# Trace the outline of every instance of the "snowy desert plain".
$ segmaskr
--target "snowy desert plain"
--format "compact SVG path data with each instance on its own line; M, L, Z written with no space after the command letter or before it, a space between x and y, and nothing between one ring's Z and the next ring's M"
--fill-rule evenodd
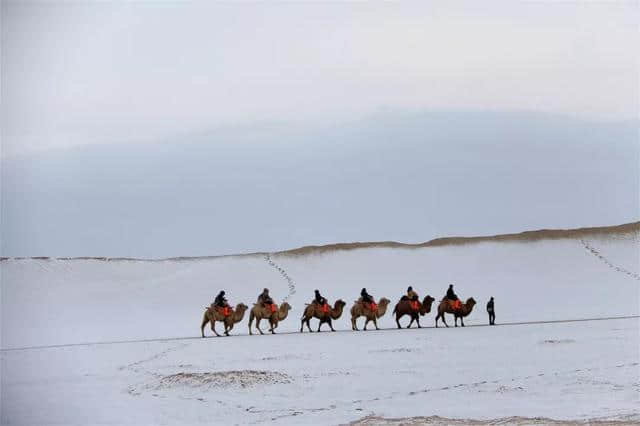
M156 260L114 259L3 259L0 264L2 289L1 422L8 425L81 424L448 424L631 424L640 422L640 349L639 326L640 284L640 222L621 226L567 231L539 231L499 237L442 239L415 246L394 243L352 244L305 248L286 252L217 257ZM225 289L230 302L252 305L262 288L267 286L278 303L286 300L293 308L274 334L248 336L248 315L231 331L232 337L200 337L200 324L204 310L220 289ZM390 310L409 285L440 300L451 282L462 299L473 297L478 303L465 321L466 327L453 327L453 317L446 316L450 327L433 328L436 309L422 318L423 329L397 329ZM341 297L347 304L344 315L333 323L337 331L299 334L301 312L318 288L332 303ZM364 286L377 298L386 297L393 301L378 330L352 332L348 310ZM489 326L485 306L490 296L495 296L497 326Z

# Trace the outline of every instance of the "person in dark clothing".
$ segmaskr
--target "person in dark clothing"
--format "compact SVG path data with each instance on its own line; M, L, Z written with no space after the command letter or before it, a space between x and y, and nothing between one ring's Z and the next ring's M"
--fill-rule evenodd
M458 298L453 289L453 284L451 284L448 289L446 294L445 298L453 301L458 300Z
M267 304L272 304L273 302L272 298L269 295L269 290L266 288L264 288L262 293L258 296L257 303L261 304L263 306Z
M315 292L315 296L314 300L317 304L321 306L327 303L327 300L320 294L319 290L316 289Z
M489 317L489 324L491 325L495 325L495 318L494 303L494 299L495 298L491 297L489 302L488 302L486 307Z
M370 295L368 293L365 287L361 291L361 297L363 302L366 303L372 303L373 301L373 297Z
M216 297L214 302L214 306L223 308L229 305L225 297L225 291L220 291L218 295Z

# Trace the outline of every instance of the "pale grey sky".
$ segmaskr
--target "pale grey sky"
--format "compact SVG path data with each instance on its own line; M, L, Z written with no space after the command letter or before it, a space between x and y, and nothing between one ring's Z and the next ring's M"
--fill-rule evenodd
M2 253L6 255L95 255L152 257L213 254L272 249L327 242L362 240L422 241L442 235L487 234L537 228L615 224L638 219L638 3L498 2L301 2L297 3L47 2L2 1Z
M3 119L5 135L3 155L81 144L143 141L208 129L214 126L269 120L331 122L364 117L380 108L525 110L560 113L607 120L638 118L637 2L570 3L566 2L368 2L232 3L194 2L55 2L3 1L2 6Z

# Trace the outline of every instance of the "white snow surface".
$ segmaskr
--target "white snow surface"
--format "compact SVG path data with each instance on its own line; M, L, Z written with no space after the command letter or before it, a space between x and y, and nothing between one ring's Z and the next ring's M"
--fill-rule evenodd
M1 262L2 298L2 365L1 424L180 424L217 423L341 424L372 415L389 417L440 416L452 418L489 419L517 416L581 420L598 418L640 420L639 320L634 318L536 324L541 321L639 316L639 241L637 233L578 239L545 240L533 242L492 242L410 249L372 248L297 256L276 254L158 261L9 259ZM252 304L263 287L268 287L278 303L285 299L294 307L275 335L247 336L247 315L228 338L199 338L203 307L209 304L219 289L225 289L231 303ZM473 296L478 304L465 321L466 327L433 329L434 311L421 318L424 329L397 330L390 310L409 285L440 300L450 282L463 300ZM340 297L348 303L344 316L333 323L338 332L298 334L301 312L317 287L331 302ZM351 332L348 309L364 286L377 298L391 298L391 308L379 322L382 331ZM496 327L488 327L485 306L490 295L496 297Z

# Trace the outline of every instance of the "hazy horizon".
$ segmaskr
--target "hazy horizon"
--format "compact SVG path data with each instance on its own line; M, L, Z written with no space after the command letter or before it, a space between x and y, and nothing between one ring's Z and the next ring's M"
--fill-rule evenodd
M497 234L537 229L616 225L640 218L640 148L638 142L638 103L637 3L544 3L476 2L436 3L106 3L2 1L1 256L60 256L159 257L210 255L279 250L311 244L387 240L417 243L441 236Z

